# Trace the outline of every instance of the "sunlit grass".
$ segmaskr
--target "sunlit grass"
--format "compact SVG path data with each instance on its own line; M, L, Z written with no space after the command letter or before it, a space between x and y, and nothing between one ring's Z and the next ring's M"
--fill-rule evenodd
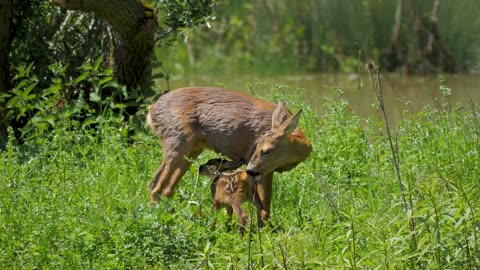
M367 120L352 113L341 92L333 92L325 102L324 114L319 117L302 100L301 95L285 94L287 88L268 86L272 91L267 98L271 100L286 99L293 112L301 107L304 111L301 127L313 143L314 151L308 160L293 171L275 175L271 227L252 234L252 257L248 256L248 234L240 240L235 230L229 231L220 221L216 231L210 231L209 225L213 217L208 178L198 177L195 163L180 183L172 200L163 200L155 207L150 207L146 185L161 160L162 153L156 137L140 128L132 138L114 121L99 124L96 130L78 128L75 123L67 121L37 142L18 145L11 139L0 157L0 265L4 268L97 269L192 268L244 269L251 262L252 268L329 269L335 268L394 269L427 269L431 268L472 269L479 267L478 228L480 157L480 131L477 105L457 109L449 103L448 96L429 105L418 114L412 115L406 110L397 130L394 142L399 152L399 163L408 201L414 208L409 214L404 211L387 141L379 115ZM207 152L199 158L198 164L204 162L214 154ZM410 218L415 222L413 237L409 227Z

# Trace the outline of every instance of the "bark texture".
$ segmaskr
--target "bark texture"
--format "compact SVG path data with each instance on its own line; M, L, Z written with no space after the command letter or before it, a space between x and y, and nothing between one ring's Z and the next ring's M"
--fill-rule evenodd
M11 0L0 0L0 93L6 92L10 88L9 81L9 69L8 54L11 41L10 32L10 24L12 13L11 4Z
M113 29L115 34L114 48L110 64L114 70L114 74L118 82L129 87L147 87L151 82L151 76L149 66L155 43L154 34L156 26L156 21L152 10L145 6L138 0L50 0L50 2L64 9L91 12L107 21Z
M11 4L11 0L0 0L0 94L5 93L10 89L9 59L8 58L11 41L10 30L10 24L12 13ZM0 137L7 137L7 130L8 124L6 121L6 101L0 101Z

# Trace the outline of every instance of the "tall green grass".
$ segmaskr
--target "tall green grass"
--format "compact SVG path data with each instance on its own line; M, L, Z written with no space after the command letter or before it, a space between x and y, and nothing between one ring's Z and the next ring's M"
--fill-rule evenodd
M403 118L395 132L394 144L399 153L400 172L405 185L407 199L414 208L407 213L403 210L401 196L391 161L391 155L381 119L372 108L372 118L362 118L351 111L340 90L334 90L325 102L323 115L317 116L302 100L301 90L263 84L270 92L266 98L273 101L284 98L293 112L303 108L304 116L300 125L312 142L314 150L309 159L292 171L275 175L272 211L272 227L253 233L251 246L252 256L248 256L249 236L239 239L235 230L229 231L220 221L215 232L210 231L209 225L213 218L208 178L198 177L197 166L214 155L210 152L204 153L191 168L180 183L172 200L163 199L157 206L150 207L146 185L162 158L158 139L142 126L137 126L135 136L128 136L128 126L114 119L100 123L96 129L83 128L74 121L67 120L50 132L20 146L11 138L6 148L0 154L0 263L3 269L76 269L83 268L106 269L166 269L242 269L250 267L254 269L431 269L474 269L480 267L479 232L480 119L477 105L455 107L448 99L449 89L443 86L444 98L434 101L417 114L410 113L406 105ZM411 219L415 224L413 232L408 226Z

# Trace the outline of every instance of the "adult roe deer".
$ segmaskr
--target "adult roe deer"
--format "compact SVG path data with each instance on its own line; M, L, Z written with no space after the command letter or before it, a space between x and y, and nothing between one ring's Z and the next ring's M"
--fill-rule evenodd
M265 209L269 215L271 201L273 172L280 172L292 169L307 158L312 150L312 146L301 130L297 127L302 111L292 116L282 101L277 105L251 97L240 93L219 88L195 88L191 87L174 90L163 95L150 107L147 116L147 123L160 139L163 152L163 161L155 172L154 179L149 185L151 202L156 203L160 194L169 197L173 194L174 189L191 164L189 160L195 159L206 147L231 159L231 163L224 165L236 168L248 162L247 172L255 178L259 196Z
M223 168L225 160L219 159L212 159L199 167L199 174L212 178L211 189L211 193L213 201L213 210L216 212L225 207L230 220L233 212L235 213L239 226L239 235L243 236L245 229L247 215L242 206L242 203L248 201L252 201L257 209L257 221L267 220L269 216L262 204L255 186L255 184L252 176L248 175L245 170L237 170L233 171ZM212 224L212 228L215 228L216 218ZM259 226L264 225L261 222Z

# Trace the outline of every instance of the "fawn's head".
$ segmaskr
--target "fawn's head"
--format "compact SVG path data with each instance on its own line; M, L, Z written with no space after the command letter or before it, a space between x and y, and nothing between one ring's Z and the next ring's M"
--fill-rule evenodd
M297 128L302 113L302 109L294 115L289 117L285 104L283 102L279 102L272 116L272 128L261 138L256 147L255 151L250 160L247 167L247 173L255 178L255 180L259 180L259 176L268 174L275 171L283 171L292 169L299 163L307 158L312 149L310 142L306 138L303 133L299 130L292 134Z
M199 168L199 174L202 175L212 178L219 176L221 173L220 169L223 161L222 159L211 159L213 160L209 160L206 164L201 165Z
M230 172L234 170L239 167L240 163L236 162L234 162L219 158L215 158L210 160L206 163L200 166L199 169L199 174L202 175L212 178L216 177L220 175L225 172Z

